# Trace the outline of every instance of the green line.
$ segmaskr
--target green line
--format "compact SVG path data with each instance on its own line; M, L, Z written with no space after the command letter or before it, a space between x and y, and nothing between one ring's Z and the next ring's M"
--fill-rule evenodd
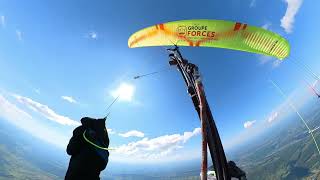
M90 144L99 149L106 150L116 150L113 148L108 148L102 147L92 142L88 139L87 139L85 135L86 131L86 129L83 134L83 136L85 140L86 141Z

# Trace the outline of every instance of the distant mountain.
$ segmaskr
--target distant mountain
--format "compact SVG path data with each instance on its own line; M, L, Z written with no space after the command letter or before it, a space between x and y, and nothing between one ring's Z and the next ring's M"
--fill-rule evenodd
M305 126L297 116L290 116L291 119L286 122L284 128L278 129L274 129L267 139L261 139L261 142L250 148L247 148L240 153L238 153L236 161L247 173L248 179L266 180L279 179L289 180L302 179L320 179L320 157L313 140L307 131ZM320 106L316 104L317 105L310 106L308 110L303 114L309 125L314 128L320 125ZM314 131L316 140L320 143L320 130Z

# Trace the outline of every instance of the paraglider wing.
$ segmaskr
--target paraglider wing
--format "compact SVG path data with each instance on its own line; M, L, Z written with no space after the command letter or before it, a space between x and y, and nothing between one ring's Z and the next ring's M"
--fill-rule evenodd
M289 56L290 48L289 43L279 35L264 29L237 22L218 20L183 20L181 21L177 21L154 25L141 30L135 33L129 38L128 45L130 48L151 46L170 46L174 45L183 46L192 46L209 47L224 48L249 52L272 56L282 60Z

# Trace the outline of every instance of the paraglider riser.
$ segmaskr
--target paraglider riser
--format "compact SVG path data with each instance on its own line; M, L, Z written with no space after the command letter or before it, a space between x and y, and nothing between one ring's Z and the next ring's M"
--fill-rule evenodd
M206 101L205 94L202 87L202 89L205 101L203 104L206 105L206 110L207 122L205 122L207 125L207 136L209 149L211 157L218 180L229 180L230 178L228 174L227 161L223 149L220 138L211 113L210 108ZM188 92L192 99L195 108L200 118L200 107L199 109L200 101L199 94L197 94L196 83L198 83L202 85L198 71L198 67L195 65L183 59L178 47L173 48L175 49L167 49L171 54L169 55L170 59L170 66L175 64L182 75L188 88Z
M190 63L182 57L178 47L176 46L172 49L167 49L169 53L169 64L173 66L174 64L178 69L182 75L185 82L187 86L189 95L190 95L195 108L199 116L200 122L202 117L206 125L206 137L213 165L216 175L217 180L230 180L232 175L228 171L234 172L233 171L228 164L225 154L218 131L210 109L208 102L207 102L204 90L199 71L198 67L194 64ZM199 109L201 104L203 108ZM205 110L205 112L201 112L201 110ZM205 118L203 118L204 114Z

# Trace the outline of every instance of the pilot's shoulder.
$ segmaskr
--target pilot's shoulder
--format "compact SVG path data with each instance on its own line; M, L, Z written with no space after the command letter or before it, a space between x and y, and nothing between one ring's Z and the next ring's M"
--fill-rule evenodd
M73 136L76 136L82 134L84 132L85 128L81 125L82 126L78 126L78 127L74 129L73 134Z

